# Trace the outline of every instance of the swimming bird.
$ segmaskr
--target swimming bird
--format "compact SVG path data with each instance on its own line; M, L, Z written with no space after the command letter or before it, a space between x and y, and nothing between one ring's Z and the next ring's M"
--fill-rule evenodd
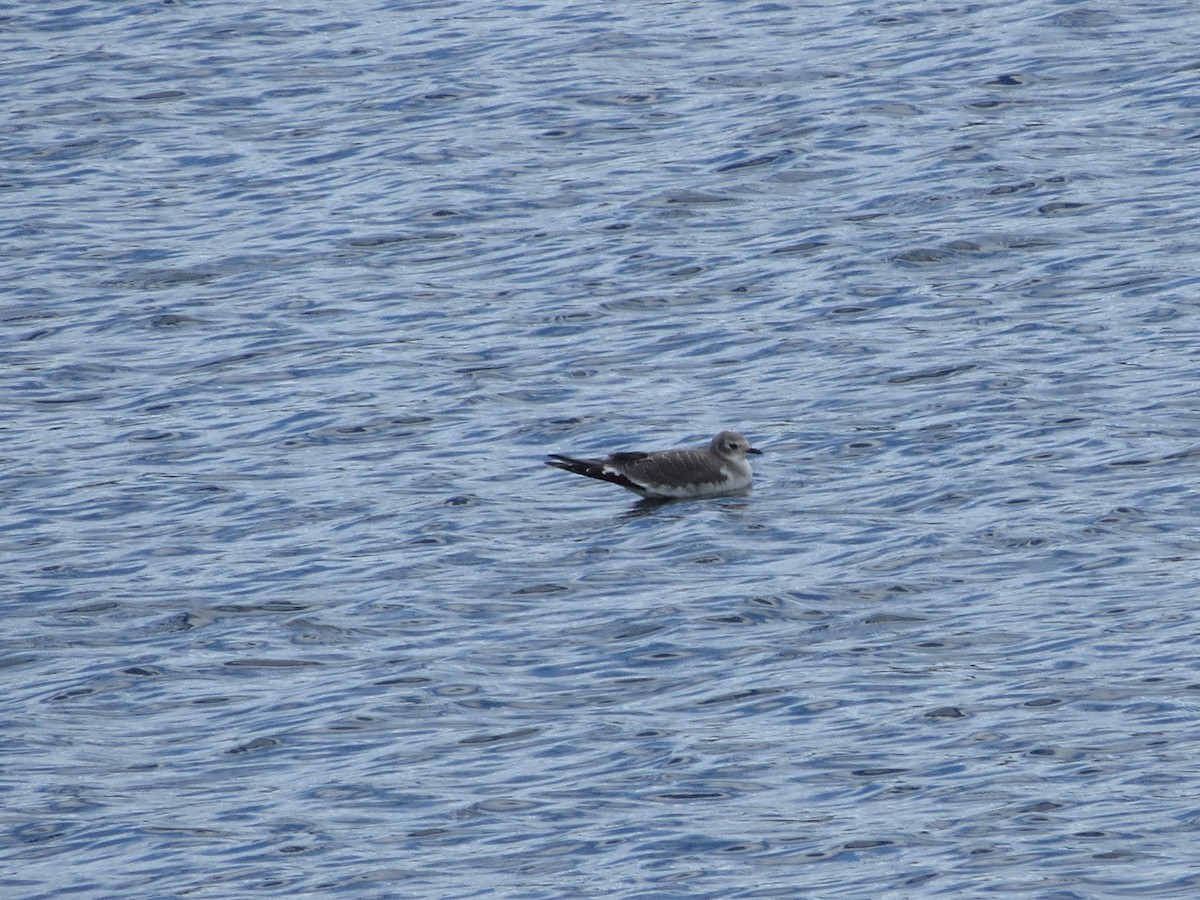
M665 499L706 498L746 492L751 486L752 473L747 454L762 454L740 433L728 430L719 432L705 448L617 452L603 459L586 459L551 453L546 464L573 473L619 485L646 498Z

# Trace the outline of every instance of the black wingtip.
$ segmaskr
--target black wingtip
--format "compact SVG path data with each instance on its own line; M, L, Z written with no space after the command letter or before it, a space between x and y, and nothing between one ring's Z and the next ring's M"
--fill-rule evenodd
M548 454L549 458L544 464L575 474L615 484L644 495L644 489L620 473L608 470L602 460L584 460L557 454Z

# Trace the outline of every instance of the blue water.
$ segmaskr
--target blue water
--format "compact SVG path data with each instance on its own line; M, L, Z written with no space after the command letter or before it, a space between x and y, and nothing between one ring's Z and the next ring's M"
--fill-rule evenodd
M644 3L366 2L254 5L214 2L9 4L0 16L0 560L0 894L7 897L1054 897L1185 897L1200 889L1200 521L1200 266L1195 225L1200 202L1200 7L1187 3ZM729 426L762 447L752 496L645 507L632 494L542 466L543 454L696 445Z

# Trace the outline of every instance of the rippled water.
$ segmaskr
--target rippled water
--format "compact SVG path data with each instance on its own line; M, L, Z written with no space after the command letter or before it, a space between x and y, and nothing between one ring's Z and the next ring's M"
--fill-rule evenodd
M1195 217L1200 204L1200 8L1184 3L509 3L10 4L0 27L2 342L0 891L15 898L350 895L367 897L1188 896L1200 885L1200 680L1197 626L1200 313ZM763 449L753 496L645 507L631 494L541 466L542 454L698 444L722 427L742 428Z

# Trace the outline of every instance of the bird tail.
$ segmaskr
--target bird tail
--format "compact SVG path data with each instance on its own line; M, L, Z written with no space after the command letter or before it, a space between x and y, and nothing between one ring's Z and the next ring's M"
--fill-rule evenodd
M598 460L581 459L558 454L549 454L550 458L546 461L547 465L580 475L612 483L644 495L644 489L624 475L607 467L604 461Z
M549 454L550 458L545 464L573 473L603 480L608 480L602 461L575 458L558 454Z

